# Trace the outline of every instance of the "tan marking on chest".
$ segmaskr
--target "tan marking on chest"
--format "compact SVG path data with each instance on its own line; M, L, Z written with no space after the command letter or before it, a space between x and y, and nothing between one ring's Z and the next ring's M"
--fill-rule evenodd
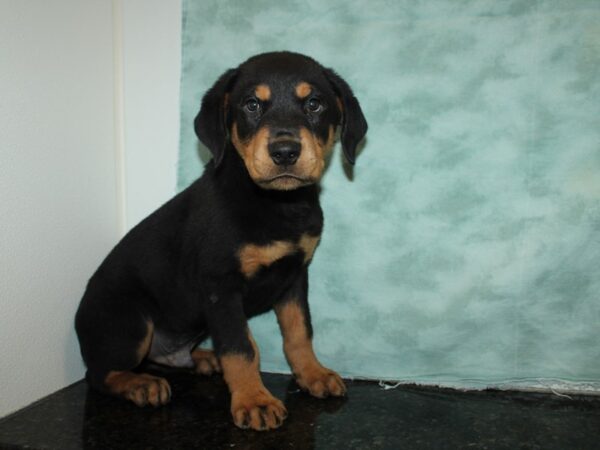
M240 263L240 270L246 278L251 278L258 272L261 267L267 267L278 260L301 251L304 253L304 263L309 262L312 258L320 236L311 236L307 234L303 234L297 243L286 241L275 241L266 245L246 244L242 246L238 252L238 256Z
M263 246L252 244L246 244L240 249L238 254L242 273L248 278L252 277L259 270L261 266L267 266L284 257L295 252L296 247L292 242L286 241L275 241L267 245Z
M303 234L300 239L298 244L300 249L302 250L305 255L304 262L306 263L312 259L315 250L318 243L320 239L320 236L311 236L307 234Z

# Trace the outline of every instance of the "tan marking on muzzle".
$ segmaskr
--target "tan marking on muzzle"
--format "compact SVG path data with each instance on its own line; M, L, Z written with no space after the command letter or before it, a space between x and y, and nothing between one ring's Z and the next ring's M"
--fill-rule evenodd
M269 175L272 171L273 163L268 153L269 131L268 127L261 127L256 134L246 141L242 141L239 136L236 123L233 123L231 131L231 140L234 146L242 158L252 179L259 180Z
M286 166L279 166L275 164L269 154L268 146L270 142L276 142L277 138L271 140L269 126L263 126L250 138L242 140L239 136L236 122L231 127L231 141L243 160L251 178L264 189L291 190L309 184L318 182L322 175L325 164L325 157L332 148L334 143L334 127L330 125L327 141L323 142L319 139L305 127L301 127L299 132L301 148L300 156L294 165ZM291 176L278 177L286 173Z
M321 177L325 166L325 158L333 147L335 134L334 133L334 127L330 125L327 141L323 142L307 129L303 127L300 130L300 134L302 149L300 156L297 162L298 170L314 181L318 181Z

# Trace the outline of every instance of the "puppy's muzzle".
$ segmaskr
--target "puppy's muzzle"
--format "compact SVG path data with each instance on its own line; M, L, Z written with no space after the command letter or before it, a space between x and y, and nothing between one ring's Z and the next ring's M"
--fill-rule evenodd
M301 149L301 145L299 142L292 140L277 140L277 141L269 143L268 147L269 155L276 165L290 166L295 164L300 155Z

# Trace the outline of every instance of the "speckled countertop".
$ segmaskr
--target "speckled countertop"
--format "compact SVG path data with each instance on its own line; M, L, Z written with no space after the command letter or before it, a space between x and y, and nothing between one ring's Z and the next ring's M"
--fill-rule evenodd
M244 431L233 427L229 416L227 390L220 376L200 377L185 373L171 373L166 376L172 384L174 399L167 407L141 409L131 404L90 391L84 382L78 382L26 408L0 420L0 448L103 449L180 449L195 448L218 449L364 449L475 448L591 449L600 448L600 398L591 397L561 398L551 395L497 392L469 393L411 386L383 390L376 383L360 381L349 382L348 398L319 400L300 392L288 375L264 374L265 385L278 397L284 400L290 415L281 429L269 432Z

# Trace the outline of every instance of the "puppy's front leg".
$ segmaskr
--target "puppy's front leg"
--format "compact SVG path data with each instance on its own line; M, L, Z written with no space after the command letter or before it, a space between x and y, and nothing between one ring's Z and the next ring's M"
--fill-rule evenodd
M312 344L312 329L307 297L308 285L307 271L305 267L303 273L282 300L275 305L275 310L283 337L284 353L299 386L315 397L324 398L330 395L335 396L343 396L346 392L346 388L340 376L335 372L321 365L314 352Z
M237 294L220 299L214 292L210 297L209 305L207 309L207 317L212 336L216 354L219 359L225 379L231 394L231 413L235 424L241 428L251 428L255 430L266 430L279 427L287 416L287 412L282 402L273 396L265 387L262 382L259 371L259 351L248 327L246 318L244 313L241 295Z

